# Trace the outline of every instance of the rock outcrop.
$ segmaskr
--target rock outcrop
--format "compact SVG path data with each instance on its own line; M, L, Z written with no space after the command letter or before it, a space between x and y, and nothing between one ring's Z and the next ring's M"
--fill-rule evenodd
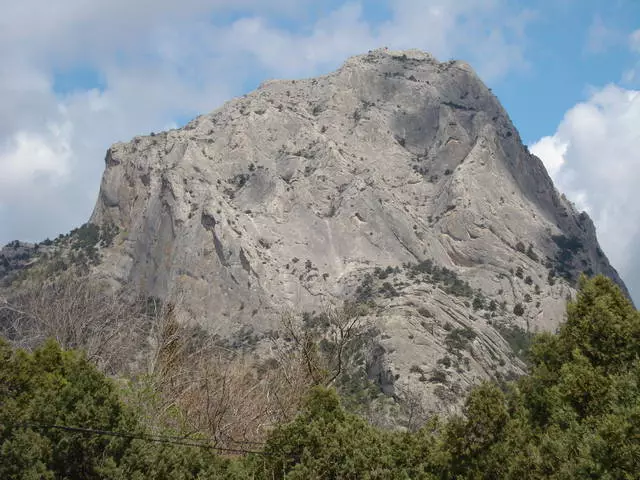
M518 375L524 367L517 355L518 342L527 331L553 330L563 318L566 298L573 294L579 272L602 273L623 284L598 245L593 222L557 192L541 161L528 151L500 103L466 63L455 61L441 63L423 52L377 50L348 60L337 72L313 79L272 81L179 129L113 145L108 151L100 195L90 222L120 228L111 246L102 250L102 263L94 269L98 275L161 298L179 298L185 314L221 337L252 329L257 337L277 327L279 315L285 308L311 312L341 299L357 298L375 305L370 314L379 332L368 362L368 373L390 396L419 391L429 409L446 409L456 404L462 391L482 378Z

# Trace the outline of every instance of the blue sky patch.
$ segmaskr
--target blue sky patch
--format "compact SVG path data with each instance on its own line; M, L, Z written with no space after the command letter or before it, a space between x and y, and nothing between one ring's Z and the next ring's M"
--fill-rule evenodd
M103 76L98 70L86 65L77 65L70 68L53 71L53 91L58 96L65 96L73 93L95 89L102 91L106 89L107 85Z

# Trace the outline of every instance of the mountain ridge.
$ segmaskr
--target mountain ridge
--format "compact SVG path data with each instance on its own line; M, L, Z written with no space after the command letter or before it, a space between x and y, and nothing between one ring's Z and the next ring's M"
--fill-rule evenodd
M461 398L460 393L483 378L518 376L526 368L509 340L520 333L554 329L563 320L565 300L574 294L579 272L603 273L625 286L598 245L594 224L556 190L541 161L528 152L502 105L465 62L439 62L425 52L376 50L348 59L340 69L325 76L299 80L273 80L178 129L114 144L107 152L100 194L89 223L107 230L113 225L118 230L110 242L100 243L101 262L91 267L95 276L179 304L183 321L194 321L220 336L231 336L251 330L259 340L278 327L282 311L316 312L328 305L355 299L370 305L369 319L377 332L364 369L388 396L418 390L429 410L447 410Z

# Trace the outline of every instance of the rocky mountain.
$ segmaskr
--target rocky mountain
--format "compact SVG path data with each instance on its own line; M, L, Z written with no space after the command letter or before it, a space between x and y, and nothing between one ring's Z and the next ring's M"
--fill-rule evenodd
M183 315L222 337L252 337L256 343L268 332L276 329L283 310L314 313L340 300L353 299L370 305L369 320L377 328L366 358L367 375L391 396L417 392L429 411L454 407L468 387L486 377L511 377L525 368L518 354L529 332L554 329L563 318L566 299L573 294L578 273L603 273L624 286L598 245L593 221L557 192L541 161L527 150L501 104L464 61L440 62L424 52L378 50L350 59L334 73L313 79L271 81L178 129L113 145L108 151L100 195L89 224L113 233L106 242L95 236L101 260L92 267L96 275L155 297L177 301Z

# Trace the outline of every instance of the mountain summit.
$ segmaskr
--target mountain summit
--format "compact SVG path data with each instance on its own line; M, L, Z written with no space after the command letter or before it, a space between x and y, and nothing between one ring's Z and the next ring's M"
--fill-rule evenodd
M389 395L420 390L429 409L441 409L457 402L463 389L483 378L520 374L525 366L518 357L518 341L529 332L554 329L563 319L566 299L572 295L580 272L605 274L624 286L598 245L593 222L556 190L541 161L529 152L498 100L465 62L439 62L425 52L379 50L351 58L335 73L312 79L267 81L255 91L198 118L182 128L113 145L108 152L99 198L89 223L103 227L116 226L118 232L95 269L97 275L158 298L178 300L182 314L220 336L233 337L249 332L258 339L277 327L282 311L318 312L323 306L347 299L367 303L376 334L366 362L367 374Z

